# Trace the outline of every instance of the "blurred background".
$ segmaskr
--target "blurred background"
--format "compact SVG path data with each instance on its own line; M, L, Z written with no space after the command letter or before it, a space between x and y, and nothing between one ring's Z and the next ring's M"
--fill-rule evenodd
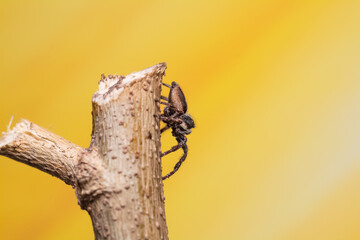
M0 131L5 131L12 115L15 115L14 124L21 118L28 119L83 147L87 147L90 141L91 125L91 98L96 89L101 74L128 74L162 62L168 63L165 82L178 81L186 95L190 111L196 122L196 128L189 137L189 156L177 174L165 181L166 213L170 239L305 240L360 239L360 45L360 1L353 0L307 1L246 0L222 1L81 1L18 1L2 0L0 6ZM78 205L73 189L54 177L4 157L0 157L0 240L35 239L39 240L94 239L90 218ZM170 171L180 156L180 152L163 158L164 173ZM162 138L163 151L174 144L175 140L168 134Z

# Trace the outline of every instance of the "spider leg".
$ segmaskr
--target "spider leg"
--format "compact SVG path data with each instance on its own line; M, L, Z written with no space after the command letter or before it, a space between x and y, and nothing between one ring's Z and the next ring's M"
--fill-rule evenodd
M165 87L171 88L171 86L165 83L162 83L162 85L167 86Z
M166 126L164 127L159 131L162 133L171 127Z
M161 157L162 157L170 153L174 152L182 147L180 142L179 144L178 144L174 146L169 150L165 152L161 153Z
M164 180L168 178L174 174L176 172L177 172L180 167L185 160L187 156L188 150L188 148L186 144L186 137L185 140L182 142L178 144L183 146L182 147L182 148L184 152L183 156L182 156L175 166L173 170L174 171L172 171L163 177L162 176L162 180Z
M169 101L167 97L163 96L161 96L161 99L167 101L168 102Z
M175 117L177 116L176 115L168 116L170 117L163 115L165 114L161 114L160 116L160 120L166 123L169 122L173 122L180 123L184 122L180 119Z
M167 102L161 102L159 103L167 106L170 104Z
M165 120L166 121L170 119L162 114L160 116L160 120L164 121Z

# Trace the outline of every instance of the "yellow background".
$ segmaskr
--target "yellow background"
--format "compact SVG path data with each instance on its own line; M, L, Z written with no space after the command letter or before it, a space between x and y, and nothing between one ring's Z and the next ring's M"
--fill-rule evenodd
M101 74L127 74L165 61L168 65L165 82L177 81L184 90L197 127L189 137L189 156L177 174L165 181L166 211L170 240L195 239L290 240L355 240L360 238L360 0L299 1L236 0L232 1L130 1L22 1L0 0L0 131L5 131L11 116L15 113L15 122L22 118L28 119L84 147L89 145L91 130L91 98ZM81 211L72 188L42 172L0 156L0 240L25 239L94 239L90 219L85 211ZM163 159L164 171L169 172L179 157L179 152ZM164 150L174 144L174 140L169 132L162 140Z

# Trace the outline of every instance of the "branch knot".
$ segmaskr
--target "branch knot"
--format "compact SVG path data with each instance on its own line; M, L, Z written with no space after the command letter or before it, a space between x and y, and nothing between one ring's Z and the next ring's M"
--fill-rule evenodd
M80 207L86 210L88 205L97 198L109 192L109 188L110 184L106 177L106 171L104 166L96 150L87 148L82 152L77 165L76 170L76 179L77 179L75 187L76 193Z

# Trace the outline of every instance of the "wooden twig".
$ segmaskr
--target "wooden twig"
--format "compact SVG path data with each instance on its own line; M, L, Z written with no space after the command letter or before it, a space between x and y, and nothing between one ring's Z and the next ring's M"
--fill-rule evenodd
M127 76L110 75L106 77L103 74L99 84L99 90L93 95L93 126L91 143L89 148L84 149L26 120L22 120L12 129L5 132L0 140L0 154L29 165L57 177L75 188L79 205L90 213L96 239L168 239L167 228L164 209L164 198L161 168L160 129L159 124L161 83L167 64L162 63L139 72L133 73Z

